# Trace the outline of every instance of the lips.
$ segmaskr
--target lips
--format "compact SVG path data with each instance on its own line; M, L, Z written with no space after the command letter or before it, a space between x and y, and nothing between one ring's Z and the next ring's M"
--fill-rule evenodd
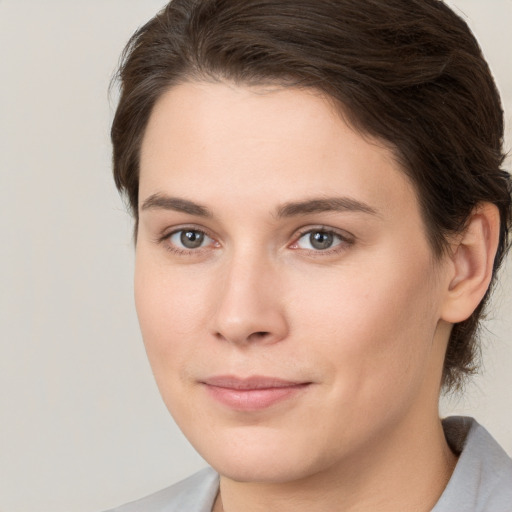
M210 397L219 403L232 409L242 411L254 411L268 408L276 404L293 398L300 394L310 386L311 382L290 381L272 377L256 376L245 378L241 378L233 376L214 376L201 381Z

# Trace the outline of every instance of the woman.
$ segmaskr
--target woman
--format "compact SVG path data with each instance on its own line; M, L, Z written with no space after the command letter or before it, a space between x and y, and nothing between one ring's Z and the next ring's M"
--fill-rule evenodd
M464 22L437 0L174 0L135 34L127 46L120 72L121 96L112 129L115 181L128 200L135 219L136 255L135 289L137 310L147 353L164 401L183 432L211 467L164 491L118 509L122 511L412 511L510 511L512 507L512 461L483 428L470 418L439 419L438 400L442 389L455 390L473 370L479 320L507 248L511 216L510 176L502 169L503 122L499 96L480 48Z

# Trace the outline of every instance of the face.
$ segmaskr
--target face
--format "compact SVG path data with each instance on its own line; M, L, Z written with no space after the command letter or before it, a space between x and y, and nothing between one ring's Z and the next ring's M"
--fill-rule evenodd
M323 97L310 91L240 87L229 84L186 83L170 90L159 100L152 114L141 146L140 217L136 255L136 305L147 353L163 399L179 426L200 454L219 472L237 480L288 481L349 464L422 424L437 413L437 400L446 336L439 320L445 285L442 263L434 262L413 188L385 146L352 130Z

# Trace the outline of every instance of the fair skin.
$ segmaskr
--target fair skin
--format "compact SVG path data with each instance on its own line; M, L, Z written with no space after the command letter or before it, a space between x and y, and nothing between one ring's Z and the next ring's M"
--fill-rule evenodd
M352 130L320 94L296 89L244 87L223 83L185 83L169 90L160 98L150 118L141 149L138 228L135 285L137 311L148 356L165 403L190 442L221 475L220 493L214 511L429 511L447 484L456 460L446 443L437 411L443 359L452 323L470 315L488 286L497 222L494 208L484 205L475 213L464 237L457 237L450 254L436 260L431 251L414 190L387 147Z

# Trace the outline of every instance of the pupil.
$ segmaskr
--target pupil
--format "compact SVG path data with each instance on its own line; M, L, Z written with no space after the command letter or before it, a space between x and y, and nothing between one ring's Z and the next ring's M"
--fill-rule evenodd
M332 246L333 240L333 235L329 233L321 232L315 232L310 235L310 242L312 246L316 249L326 249Z
M204 238L204 234L196 231L183 231L180 236L180 240L184 247L191 249L199 247L202 245Z

